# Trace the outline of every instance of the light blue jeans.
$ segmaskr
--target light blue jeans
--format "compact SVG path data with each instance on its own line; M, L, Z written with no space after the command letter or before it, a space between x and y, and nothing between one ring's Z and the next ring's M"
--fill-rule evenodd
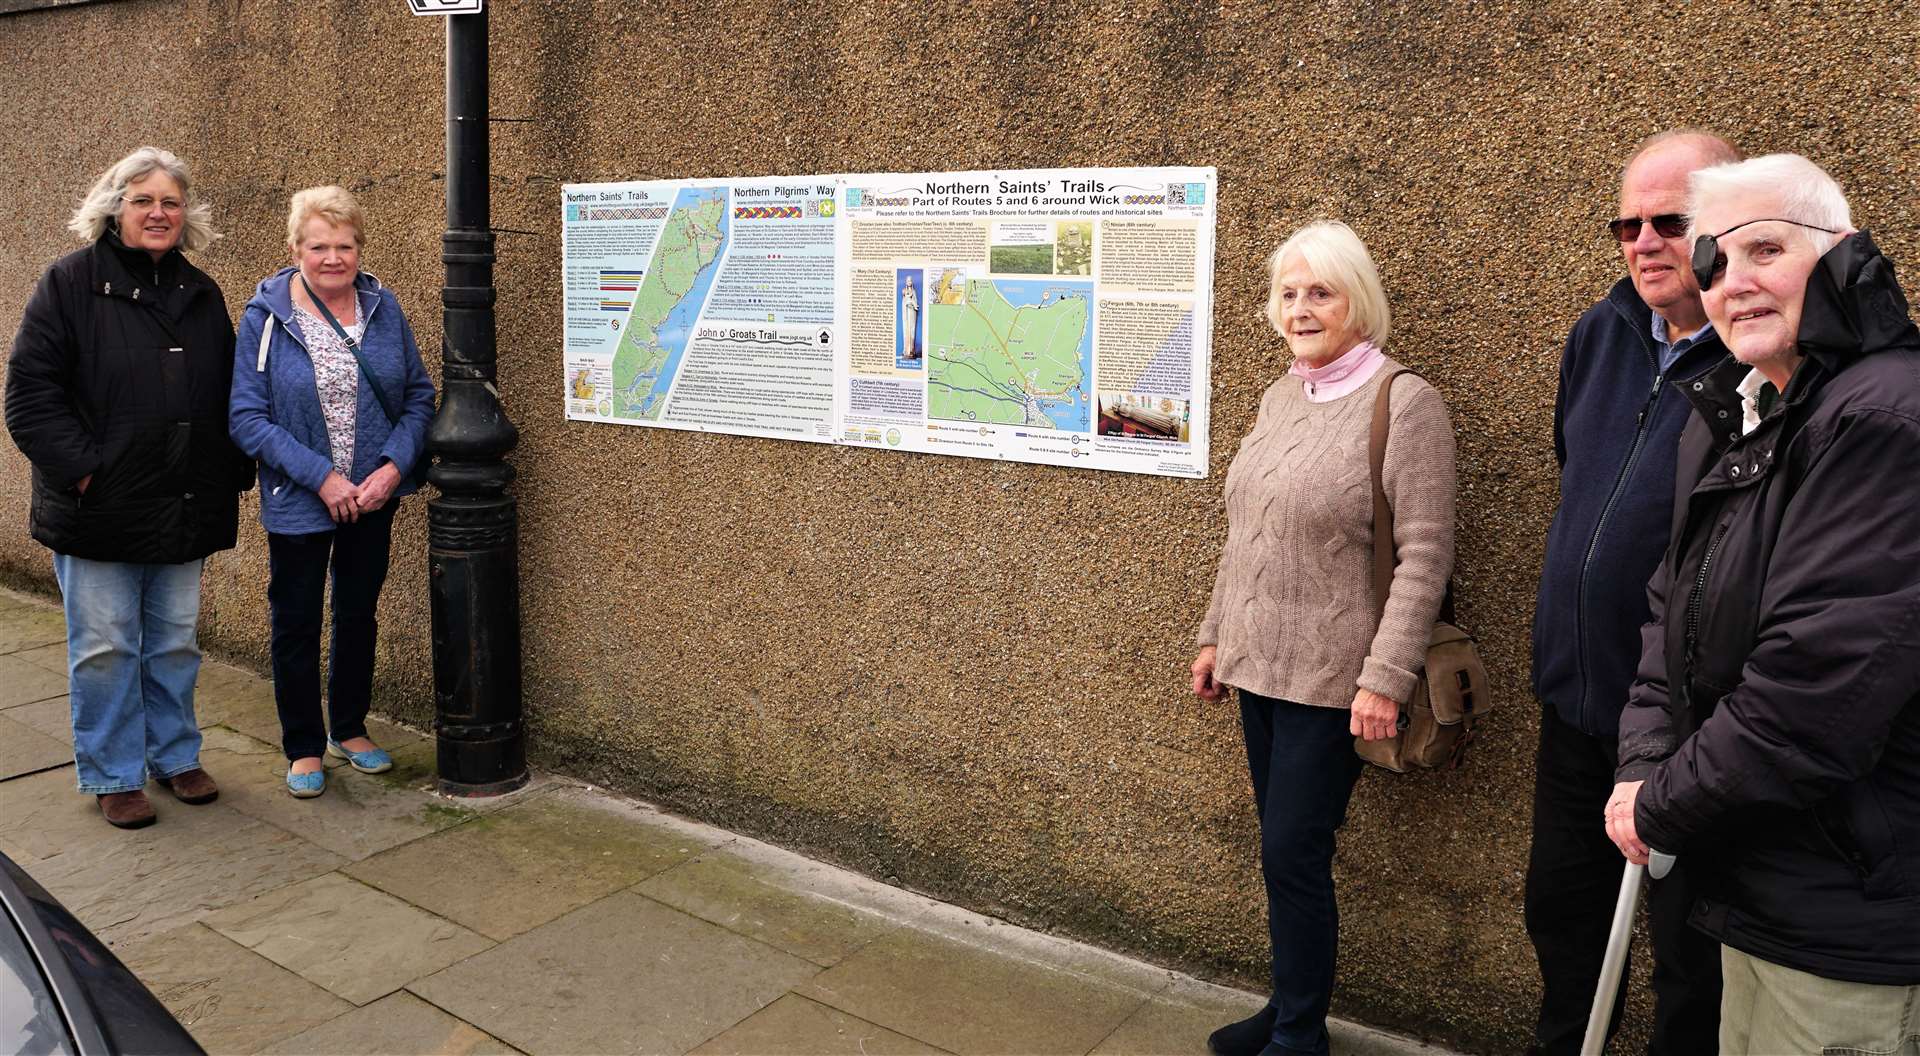
M53 566L62 592L67 631L72 722L79 787L83 793L101 794L143 789L150 776L170 777L199 766L201 737L194 717L193 694L201 658L196 639L202 559L180 564L137 564L97 561L55 553Z

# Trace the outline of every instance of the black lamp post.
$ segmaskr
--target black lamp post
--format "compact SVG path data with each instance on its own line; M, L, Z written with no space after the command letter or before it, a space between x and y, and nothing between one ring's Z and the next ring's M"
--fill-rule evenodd
M443 236L444 304L443 398L428 433L429 450L439 458L428 477L440 494L429 501L429 559L439 787L447 793L477 796L502 794L527 782L522 706L516 502L507 490L516 473L503 457L517 444L517 431L503 410L496 387L494 255L489 203L488 15L483 11L447 16L447 230Z

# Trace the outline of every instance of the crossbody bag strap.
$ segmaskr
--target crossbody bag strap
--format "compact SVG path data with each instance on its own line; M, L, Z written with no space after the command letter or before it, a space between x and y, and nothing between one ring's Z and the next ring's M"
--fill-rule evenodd
M1383 485L1384 460L1391 420L1390 393L1393 380L1403 374L1414 374L1403 367L1394 371L1381 381L1376 398L1372 417L1369 450L1374 513L1373 518L1374 553L1372 574L1376 598L1376 623L1382 617L1396 566L1396 552L1392 536L1393 516ZM1438 619L1450 624L1456 622L1453 583L1450 577L1445 587Z
M1411 371L1400 369L1387 374L1379 384L1372 414L1369 448L1369 456L1373 503L1373 551L1372 576L1375 596L1376 624L1383 615L1396 564L1393 536L1393 514L1384 489L1383 478L1385 452L1389 434L1391 413L1390 398L1392 383L1397 377Z
M352 354L361 373L391 425L397 425L400 417L371 373L359 345L345 330L322 300L314 295L303 274L300 278L301 285L320 312L323 318L346 345Z

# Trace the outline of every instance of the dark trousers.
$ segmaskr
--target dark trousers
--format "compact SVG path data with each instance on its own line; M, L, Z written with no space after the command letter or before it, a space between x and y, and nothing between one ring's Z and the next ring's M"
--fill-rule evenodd
M1336 830L1344 823L1348 801L1363 764L1353 750L1348 710L1304 705L1241 691L1239 695L1250 770L1260 824L1272 954L1272 1008L1277 1012L1272 1041L1285 1051L1324 1055L1330 1050L1326 1021L1333 986L1338 933L1338 911L1332 873Z
M1597 986L1625 862L1604 831L1603 810L1616 781L1617 742L1583 733L1544 706L1536 776L1532 838L1524 899L1525 923L1540 966L1544 992L1535 1033L1539 1051L1550 1056L1578 1053ZM1657 1056L1718 1052L1720 953L1718 942L1686 925L1692 898L1684 858L1663 881L1648 883L1647 901L1653 950L1654 1025L1648 1051ZM1617 1029L1626 986L1624 978L1612 1021Z
M272 670L276 702L283 731L283 750L289 760L322 755L330 731L336 742L366 735L365 721L371 702L377 600L388 569L391 526L397 501L390 501L384 508L327 532L291 535L269 533L270 579L267 592L270 606ZM323 726L320 699L319 647L324 595L330 568L332 585L332 629L327 690L327 722Z

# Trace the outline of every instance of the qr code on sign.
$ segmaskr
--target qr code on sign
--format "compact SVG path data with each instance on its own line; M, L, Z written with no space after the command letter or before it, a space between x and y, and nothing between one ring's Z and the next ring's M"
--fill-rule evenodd
M1168 205L1187 205L1186 196L1187 187L1182 184L1170 184L1167 188L1166 200Z

